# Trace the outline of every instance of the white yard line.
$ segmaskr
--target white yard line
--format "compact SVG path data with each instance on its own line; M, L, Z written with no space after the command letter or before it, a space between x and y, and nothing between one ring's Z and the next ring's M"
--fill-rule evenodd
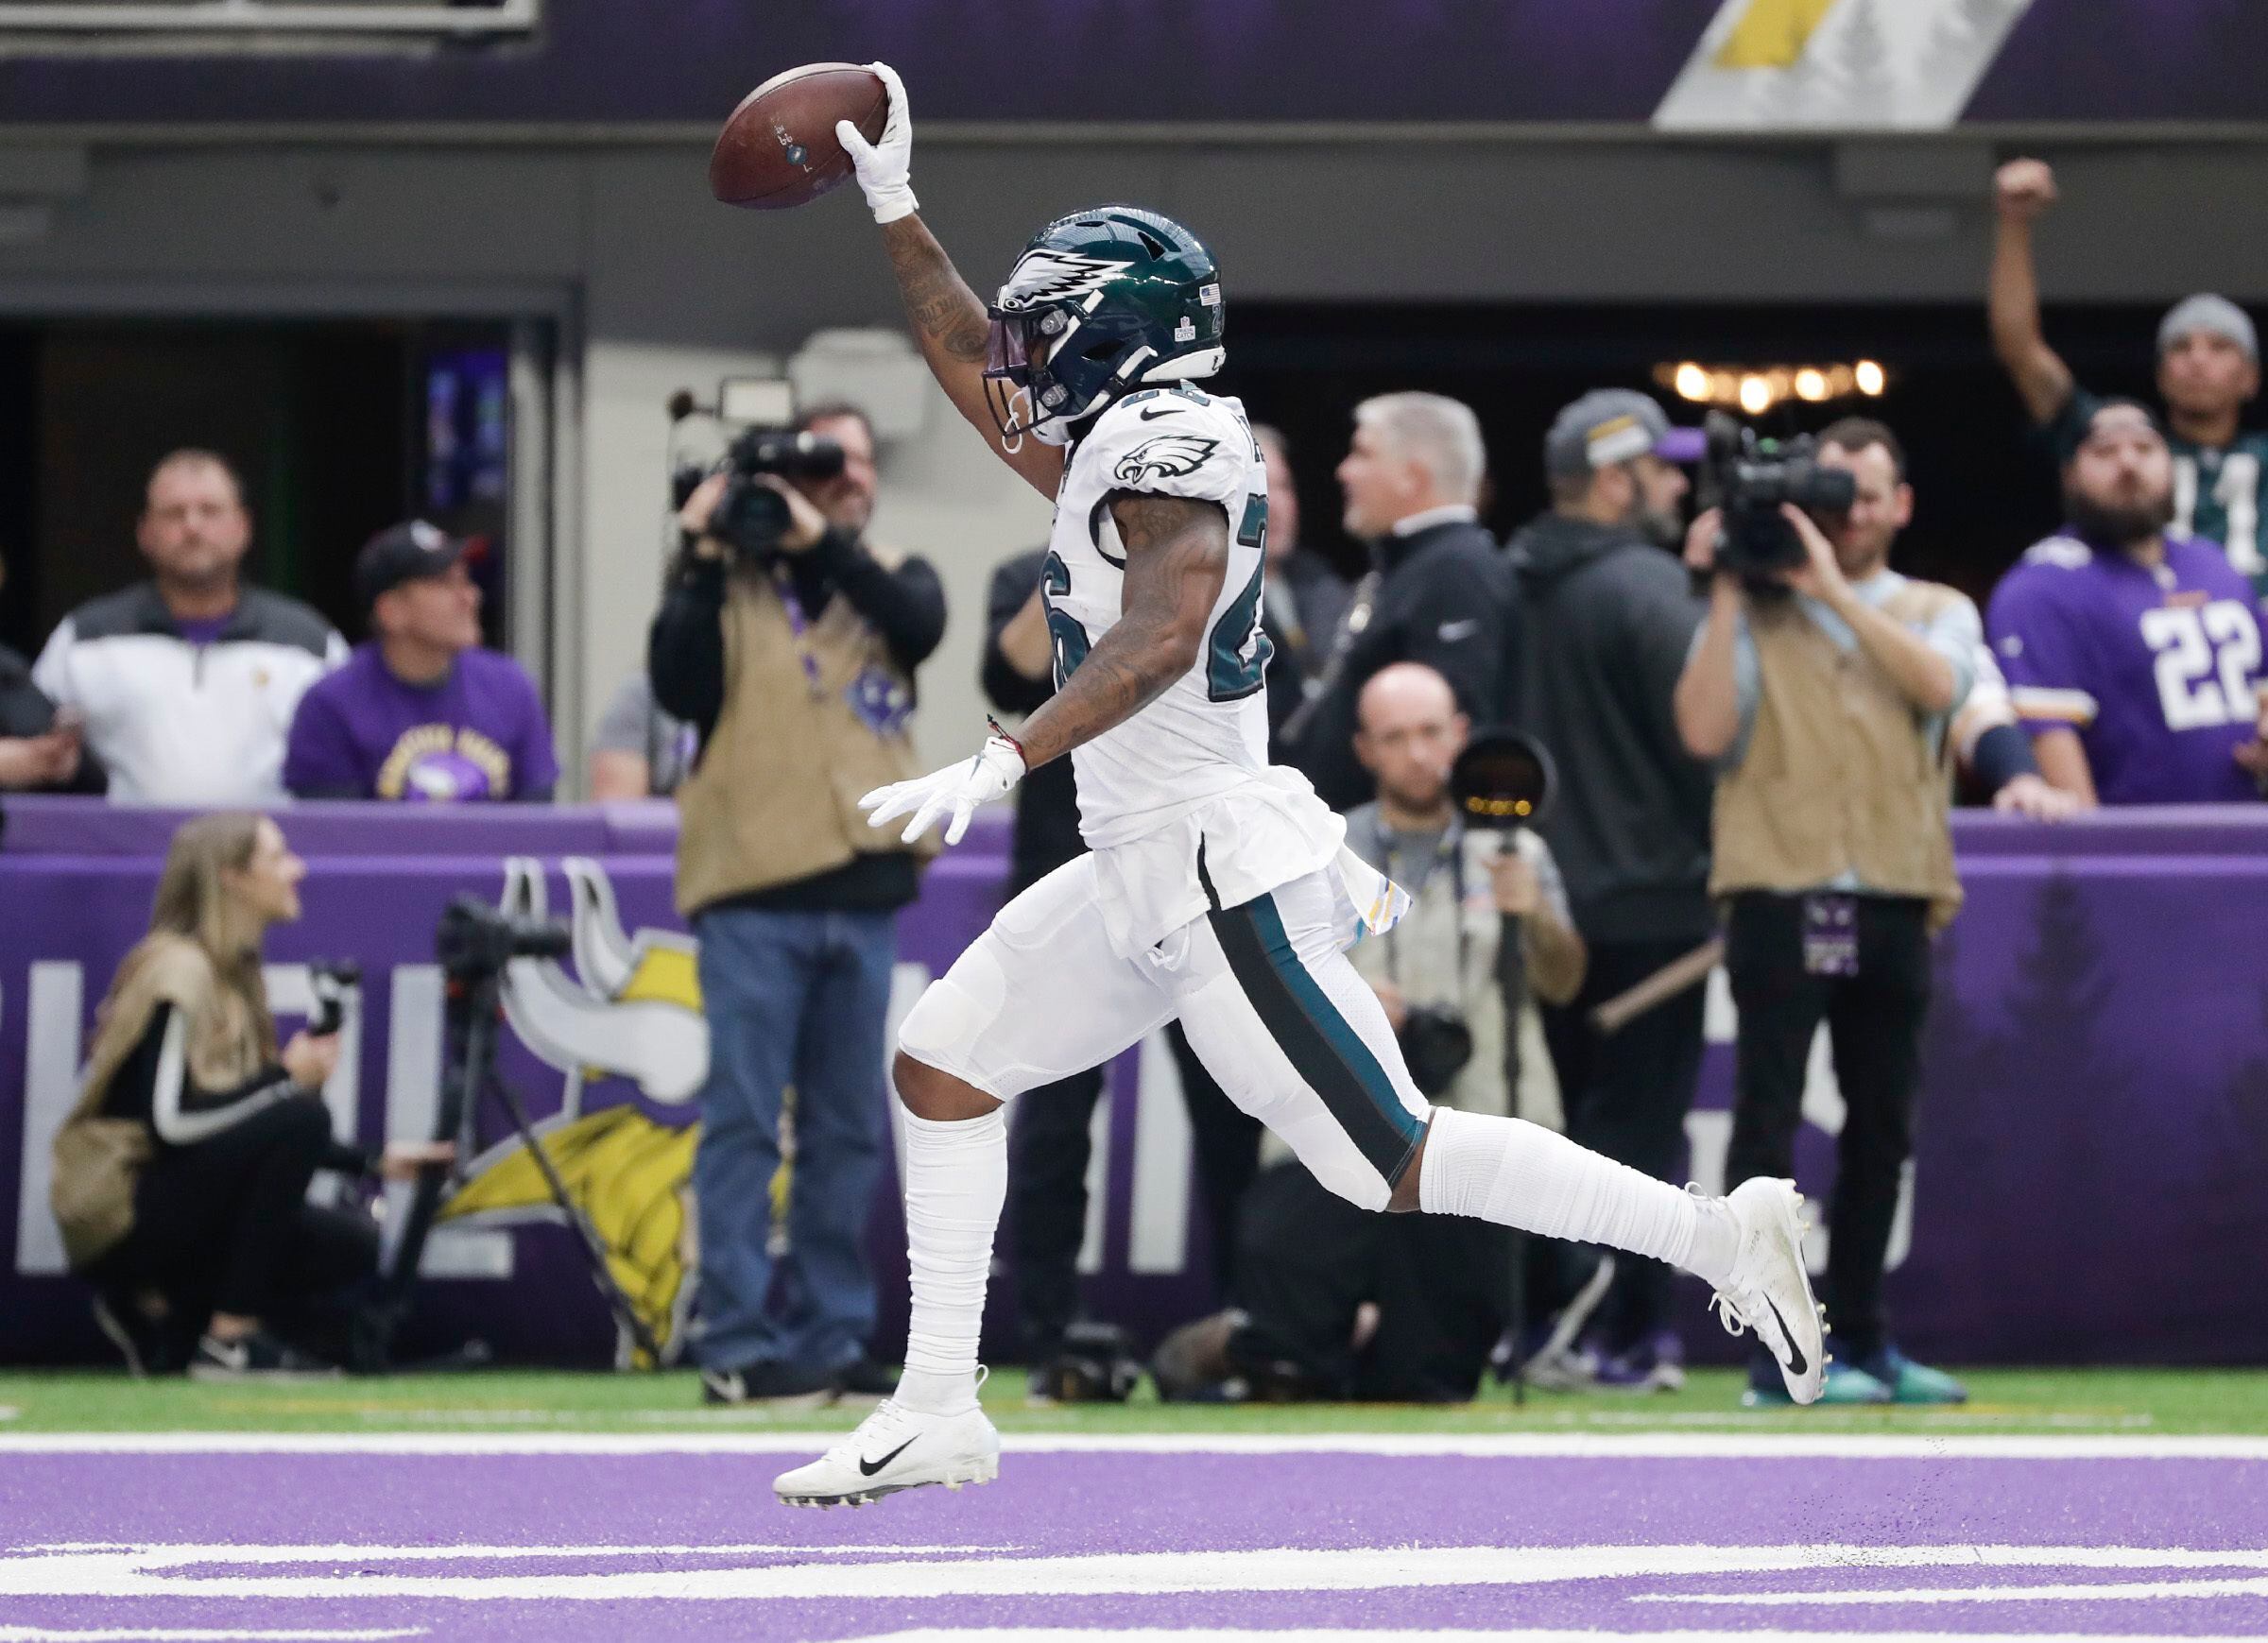
M2122 1643L2130 1634L1985 1634L1920 1631L1821 1633L1774 1630L1618 1632L1607 1630L1368 1630L1304 1629L1297 1634L1306 1643L1602 1643L1618 1638L1642 1639L1644 1643ZM1280 1630L1202 1629L1116 1629L1108 1634L1117 1643L1282 1643L1288 1634ZM1098 1634L1092 1630L1065 1628L1004 1628L984 1632L985 1643L1093 1643ZM973 1634L958 1628L918 1628L849 1639L845 1643L967 1643ZM2259 1643L2258 1638L2198 1636L2182 1637L2178 1643Z
M1003 1443L1010 1454L1076 1453L1270 1455L1343 1453L1395 1457L1462 1457L1492 1459L2169 1460L2268 1461L2268 1438L2255 1436L1758 1433L1313 1433L1131 1434L1009 1432ZM842 1437L839 1429L798 1431L571 1432L0 1432L0 1456L45 1454L247 1454L461 1456L508 1455L634 1456L686 1453L795 1454L826 1447Z
M372 1643L426 1635L426 1627L335 1630L336 1629L150 1628L146 1627L85 1629L0 1625L0 1643Z

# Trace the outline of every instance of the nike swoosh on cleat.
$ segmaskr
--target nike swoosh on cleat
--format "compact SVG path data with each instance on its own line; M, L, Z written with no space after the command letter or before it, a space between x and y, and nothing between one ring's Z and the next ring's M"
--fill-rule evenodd
M895 1449L879 1459L870 1462L861 1457L859 1466L863 1476L873 1477L892 1462L909 1446L915 1439L909 1439Z
M1800 1376L1808 1372L1809 1365L1775 1303L1767 1293L1764 1297L1787 1344L1788 1361L1786 1366L1789 1372Z

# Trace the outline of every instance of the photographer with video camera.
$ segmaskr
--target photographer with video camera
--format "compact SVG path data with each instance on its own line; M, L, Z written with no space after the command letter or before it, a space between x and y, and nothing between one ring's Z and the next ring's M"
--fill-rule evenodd
M1952 589L1907 578L1887 568L1891 545L1914 507L1902 446L1883 423L1850 417L1819 436L1773 447L1712 417L1709 480L1718 505L1697 519L1688 538L1687 563L1710 577L1710 611L1675 693L1677 727L1693 755L1716 762L1711 892L1727 908L1725 962L1739 1014L1734 1120L1726 1185L1756 1176L1791 1177L1811 1045L1824 1018L1847 1112L1840 1137L1825 1299L1836 1338L1825 1402L1958 1402L1967 1395L1950 1378L1907 1360L1888 1339L1880 1295L1883 1263L1906 1163L1931 980L1930 940L1960 906L1948 819L1950 790L1948 729L1975 681L1982 625L1973 603ZM1747 1403L1785 1402L1779 1376L1767 1357L1753 1364Z
M854 802L865 792L919 774L909 732L916 667L937 647L946 620L942 589L932 566L866 540L878 488L871 428L860 411L838 403L806 410L794 429L744 432L721 468L685 496L679 516L685 545L651 630L647 662L658 704L699 731L699 761L678 793L681 815L676 902L699 937L699 977L712 1039L696 1171L700 1252L698 1359L711 1402L887 1394L895 1378L867 1356L876 1305L862 1236L882 1158L886 1124L884 1023L896 949L895 912L916 897L918 864L936 848L868 826ZM780 1165L783 1092L794 1084L796 1153L782 1275L769 1255L769 1186ZM793 1308L767 1306L776 1275Z

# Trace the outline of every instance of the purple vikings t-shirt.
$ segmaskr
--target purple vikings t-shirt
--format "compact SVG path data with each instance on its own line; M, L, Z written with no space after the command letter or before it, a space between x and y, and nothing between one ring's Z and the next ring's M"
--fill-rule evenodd
M2211 543L2169 536L2163 566L2148 570L2122 555L2059 535L2035 545L2000 584L1987 609L1987 630L2019 716L2032 734L2059 727L2077 730L2104 804L2237 802L2259 797L2254 779L2231 756L2256 735L2256 690L2263 678L2259 608L2251 584Z
M456 802L544 797L558 781L558 768L548 727L532 680L514 659L479 647L459 654L447 678L431 688L407 685L388 672L375 643L358 645L346 664L316 683L302 698L291 727L284 771L284 785L299 796L354 796L417 802Z

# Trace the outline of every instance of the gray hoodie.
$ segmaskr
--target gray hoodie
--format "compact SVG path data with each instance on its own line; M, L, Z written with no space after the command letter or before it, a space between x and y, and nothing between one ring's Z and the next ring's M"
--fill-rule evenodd
M1519 721L1547 744L1558 768L1559 793L1542 831L1561 865L1577 929L1592 943L1705 940L1714 928L1707 894L1712 780L1708 767L1686 753L1675 724L1672 695L1706 608L1678 559L1628 528L1604 526L1546 511L1512 536L1507 550L1522 594L1514 687Z

